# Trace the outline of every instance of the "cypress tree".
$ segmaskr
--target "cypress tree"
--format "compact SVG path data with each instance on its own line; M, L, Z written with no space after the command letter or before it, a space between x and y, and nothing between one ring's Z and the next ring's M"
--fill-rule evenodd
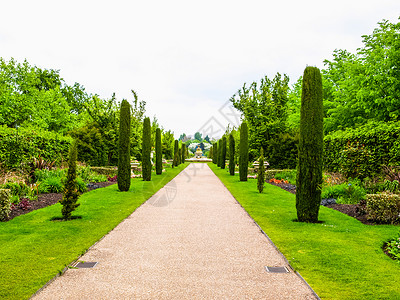
M217 163L218 167L220 167L221 169L222 163L222 151L223 153L222 146L222 138L218 140L218 150L219 148L218 157L218 165Z
M235 172L235 142L234 138L232 134L230 134L229 139L229 171L230 175L234 176Z
M317 222L321 198L322 170L323 140L323 100L322 80L320 70L315 67L306 67L303 77L300 116L300 136L298 150L298 157L296 187L296 206L298 221L303 222Z
M182 143L182 149L181 147L182 153L182 160L181 158L182 163L185 163L186 155L186 151L187 153L186 148L186 144Z
M213 163L218 165L218 158L219 157L218 153L219 155L218 150L218 144L216 141L213 145L214 150L213 151Z
M225 135L222 139L221 146L222 144L222 149L221 153L222 151L221 158L221 168L224 169L225 169L226 163L226 137Z
M72 218L71 216L72 212L81 204L76 203L79 197L77 178L76 173L77 145L75 140L74 140L69 150L68 166L68 170L67 177L62 200L59 201L62 205L62 214L64 220L68 220Z
M247 181L248 169L248 130L247 123L243 122L240 127L240 134L239 155L239 171L240 181Z
M259 193L262 193L264 187L265 177L264 157L263 152L263 148L261 148L260 151L259 163L259 167L257 177L257 181L258 179L257 185Z
M178 151L178 164L179 166L182 162L182 148L179 148Z
M130 113L131 107L128 101L124 99L121 103L120 112L119 140L118 172L117 176L118 186L119 191L128 191L130 187L131 179L130 151L130 144L131 122L131 118Z
M144 181L150 181L151 179L151 168L152 170L151 159L150 155L151 153L151 131L150 118L146 117L143 122L142 153L142 176Z
M212 159L213 159L213 146L211 146L210 149L209 154L209 158Z
M156 154L156 174L158 175L162 174L162 152L161 133L161 129L157 127L156 132L155 148Z
M178 140L175 140L174 145L174 153L173 166L178 166L179 158L178 159L179 151L179 144Z

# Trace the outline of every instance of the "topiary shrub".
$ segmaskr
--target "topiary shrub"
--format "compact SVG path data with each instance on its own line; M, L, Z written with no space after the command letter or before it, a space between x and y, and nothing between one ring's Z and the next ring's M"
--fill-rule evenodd
M11 193L9 189L0 189L0 221L4 221L8 220L8 217L11 210Z
M232 134L230 134L229 137L229 172L231 176L234 176L235 172L235 140Z
M219 141L218 139L218 150L219 148L218 155L218 161L217 166L221 168L222 164L222 152L223 154L222 145L222 137Z
M186 148L186 144L183 143L181 149L182 154L181 163L185 163L186 155L187 151Z
M323 115L322 92L322 79L319 69L315 67L307 67L304 72L303 78L301 102L300 117L300 133L296 185L296 206L298 221L303 222L317 222L321 199L322 172L323 136Z
M151 169L152 169L150 153L151 155L151 130L150 119L151 118L147 117L144 120L143 124L143 128L142 149L142 173L143 181L150 181L151 179Z
M227 144L226 142L226 138L225 135L222 139L221 146L222 146L221 153L221 168L224 169L225 169L226 163L226 148Z
M174 156L173 160L172 167L180 165L179 164L179 141L177 140L175 140L174 145Z
M127 100L123 100L121 103L120 112L119 140L119 145L118 149L119 153L118 162L118 187L120 191L128 191L130 187L131 168L130 163L130 134L131 120L130 113L131 107Z
M68 168L67 177L64 189L63 198L59 201L62 205L62 214L64 220L69 220L72 218L71 214L80 204L77 203L80 194L78 190L78 186L76 172L77 147L76 141L74 141L70 147L68 163Z
M157 127L156 132L155 151L156 156L156 160L155 164L156 168L156 173L157 175L161 175L163 166L162 165L162 150L161 133L161 129Z
M257 186L259 193L262 193L263 189L264 189L265 175L264 159L263 148L260 149L259 165L257 177Z
M239 155L239 173L240 181L247 181L248 169L248 148L249 150L248 143L248 127L246 122L243 122L240 127L240 134Z
M213 163L218 165L219 152L218 149L218 144L216 141L213 145Z

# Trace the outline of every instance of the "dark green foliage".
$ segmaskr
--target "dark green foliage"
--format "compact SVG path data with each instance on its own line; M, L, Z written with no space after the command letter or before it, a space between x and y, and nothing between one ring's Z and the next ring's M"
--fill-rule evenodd
M248 141L248 130L247 123L243 122L240 127L240 135L239 156L239 171L240 181L247 181L248 169L248 154L249 150Z
M211 161L215 164L218 164L219 153L218 150L218 144L216 141L213 145L213 159L212 157L213 161Z
M118 149L119 153L118 166L118 187L120 191L128 191L130 187L131 172L130 159L130 130L131 126L130 109L130 103L126 100L121 101L120 114L119 139L119 145Z
M179 166L182 162L182 150L180 147L178 150L178 164Z
M151 128L150 119L151 118L147 117L144 119L143 126L143 131L142 152L142 172L143 180L146 181L150 181L151 179L151 169L152 169L150 153L151 155Z
M185 163L186 155L187 151L186 148L186 144L183 143L181 147L181 152L182 156L181 163Z
M80 204L77 203L80 194L78 190L77 176L76 173L77 145L75 140L70 147L68 163L68 170L67 177L64 188L63 197L60 201L62 205L62 211L63 219L68 220L72 218L71 214Z
M210 147L209 156L208 157L213 160L213 147L214 146Z
M323 140L323 114L322 91L322 79L319 69L315 67L307 67L304 72L302 90L300 118L300 134L296 186L296 205L298 221L303 222L317 222L321 199Z
M298 149L299 136L298 132L288 133L282 133L271 139L268 144L267 148L266 155L268 155L268 162L271 168L278 169L292 169L296 168L297 163Z
M229 171L230 175L234 176L235 172L235 140L232 134L230 134L229 137Z
M372 123L361 127L357 129L349 129L344 132L340 131L329 135L324 138L324 169L333 172L341 172L345 175L353 178L358 177L360 178L371 177L375 174L380 172L381 166L386 165L400 165L400 122L384 124Z
M161 129L157 127L156 132L155 149L156 159L155 163L156 167L156 174L158 175L162 174L162 153L161 134Z
M224 169L225 169L226 163L226 145L227 147L226 140L226 136L225 136L223 137L222 138L221 146L222 145L221 153L222 151L221 156L221 168Z
M222 165L222 154L223 156L222 138L218 140L218 162L217 164L221 169Z
M260 150L259 165L257 177L257 186L259 193L263 193L262 192L264 188L265 176L264 157L263 153L263 149L261 148Z
M174 151L173 166L178 166L179 164L179 141L177 140L175 140L174 145Z
M7 168L19 168L30 163L33 157L38 158L40 157L46 161L56 161L56 163L67 160L68 154L68 150L71 144L72 139L55 133L41 130L37 130L20 128L8 128L4 126L0 126L0 163Z

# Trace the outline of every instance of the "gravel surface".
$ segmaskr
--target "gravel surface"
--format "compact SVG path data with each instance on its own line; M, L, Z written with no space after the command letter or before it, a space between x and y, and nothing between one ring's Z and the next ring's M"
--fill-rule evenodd
M293 271L283 274L269 273L265 272L265 266L287 266L287 262L213 173L206 164L190 164L187 168L86 253L80 260L88 262L99 262L93 269L70 269L37 294L33 299L199 299L315 299L313 292Z

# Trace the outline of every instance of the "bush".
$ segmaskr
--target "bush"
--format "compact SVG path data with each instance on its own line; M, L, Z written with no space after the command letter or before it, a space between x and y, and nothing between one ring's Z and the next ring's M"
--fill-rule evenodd
M1 186L1 189L6 189L10 190L10 192L11 196L15 196L22 197L26 196L29 192L29 187L23 182L7 182Z
M277 173L283 172L288 170L281 170L277 169L279 170L269 169L271 170L266 170L265 173L265 179L268 180L273 179Z
M121 191L128 191L130 187L131 179L130 151L131 122L131 117L130 113L131 107L127 100L122 100L120 110L120 118L119 135L118 154L119 152L118 161L118 189ZM146 118L145 121L146 124Z
M400 262L400 234L399 237L387 242L384 248L392 258Z
M322 189L321 198L328 199L332 198L336 199L338 204L356 204L360 203L360 201L365 199L366 195L366 191L363 186L359 179L350 179L349 182L340 184L324 186Z
M297 171L294 169L290 169L292 170L275 170L277 171L273 177L274 178L280 180L285 180L292 184L296 185L296 177Z
M261 148L260 151L259 163L259 167L257 177L258 182L257 185L259 193L262 193L263 189L264 189L265 177L264 157L263 154L263 148Z
M11 210L11 203L10 199L11 195L10 190L6 189L0 189L0 221L4 221L8 219L8 216Z
M221 147L222 145L221 154L221 166L219 166L223 169L225 169L226 163L226 148L227 150L226 136L222 137Z
M91 170L99 174L109 176L113 176L117 175L118 170L116 168L110 167L90 167Z
M155 146L155 152L156 158L155 156L156 174L158 175L162 174L162 168L163 170L162 161L162 150L161 133L161 129L159 128L156 129Z
M229 172L231 176L234 176L235 172L235 140L232 134L230 134L229 137Z
M365 211L367 214L367 219L378 223L391 224L399 223L400 219L400 196L396 194L386 193L379 194L370 194L366 195Z
M62 178L58 177L49 177L47 178L41 182L41 186L40 184L39 189L40 193L61 193L64 189L63 183L62 182Z
M212 160L213 164L217 164L218 166L219 155L218 148L218 144L216 141L213 145L213 156Z

